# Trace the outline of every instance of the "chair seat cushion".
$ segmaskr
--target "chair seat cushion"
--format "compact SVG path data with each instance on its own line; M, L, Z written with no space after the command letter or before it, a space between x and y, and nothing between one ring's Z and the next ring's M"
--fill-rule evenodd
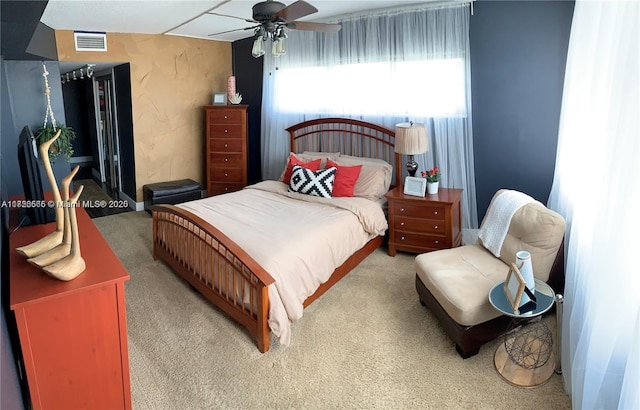
M499 312L491 305L488 298L489 292L496 283L505 280L509 269L507 265L493 255L482 246L476 244L421 254L415 258L415 264L416 272L420 280L449 315L458 323L465 326L471 326L479 324L500 316Z

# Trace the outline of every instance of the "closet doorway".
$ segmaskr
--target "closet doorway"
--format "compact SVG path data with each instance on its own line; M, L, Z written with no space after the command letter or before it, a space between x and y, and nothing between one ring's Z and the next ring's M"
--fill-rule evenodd
M62 86L66 123L76 131L76 138L73 143L74 153L70 161L70 166L80 165L80 169L74 180L74 185L85 185L83 193L87 200L98 199L109 199L126 201L131 209L136 209L136 189L131 88L130 67L129 63L86 63L60 62ZM123 212L121 208L108 208L100 215ZM90 65L93 69L92 75L85 75L89 71L79 72Z
M118 192L120 188L121 172L119 160L119 148L118 129L114 82L110 72L108 75L96 76L93 83L94 90L96 113L98 157L100 180L103 185L112 192Z

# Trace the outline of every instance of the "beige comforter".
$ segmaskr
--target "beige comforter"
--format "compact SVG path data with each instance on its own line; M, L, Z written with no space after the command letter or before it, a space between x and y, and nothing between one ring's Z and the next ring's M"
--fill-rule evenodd
M387 222L380 204L364 198L324 198L289 192L286 184L276 181L265 181L236 192L207 198L178 205L206 220L220 230L248 253L275 279L275 283L269 286L269 326L282 344L289 345L291 336L290 324L303 316L303 301L331 276L332 272L373 237L384 234L387 228Z

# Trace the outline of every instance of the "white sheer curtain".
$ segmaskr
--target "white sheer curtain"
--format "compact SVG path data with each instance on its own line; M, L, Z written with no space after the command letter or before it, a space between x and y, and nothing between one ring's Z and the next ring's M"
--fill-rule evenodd
M269 53L265 54L262 117L262 173L264 179L275 179L280 175L289 151L289 141L285 128L308 119L332 116L355 118L375 123L394 129L397 123L411 121L426 124L429 137L429 152L415 157L421 171L436 166L441 170L441 187L463 188L462 215L463 228L477 228L477 217L473 149L470 84L469 19L469 4L458 4L451 6L429 7L356 17L341 21L342 29L337 33L322 33L303 31L290 31L286 44L287 54L274 59Z
M640 232L640 81L640 32L640 3L633 1L576 1L567 60L555 175L548 206L564 215L568 223L566 238L566 279L562 339L562 361L566 389L572 395L573 409L640 409L640 272L638 268L638 236Z

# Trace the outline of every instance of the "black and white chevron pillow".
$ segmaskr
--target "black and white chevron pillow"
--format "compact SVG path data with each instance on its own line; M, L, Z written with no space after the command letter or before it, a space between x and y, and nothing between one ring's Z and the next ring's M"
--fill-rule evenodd
M289 185L289 191L321 197L327 198L331 198L336 172L337 168L333 167L317 171L312 171L299 165L294 165Z

